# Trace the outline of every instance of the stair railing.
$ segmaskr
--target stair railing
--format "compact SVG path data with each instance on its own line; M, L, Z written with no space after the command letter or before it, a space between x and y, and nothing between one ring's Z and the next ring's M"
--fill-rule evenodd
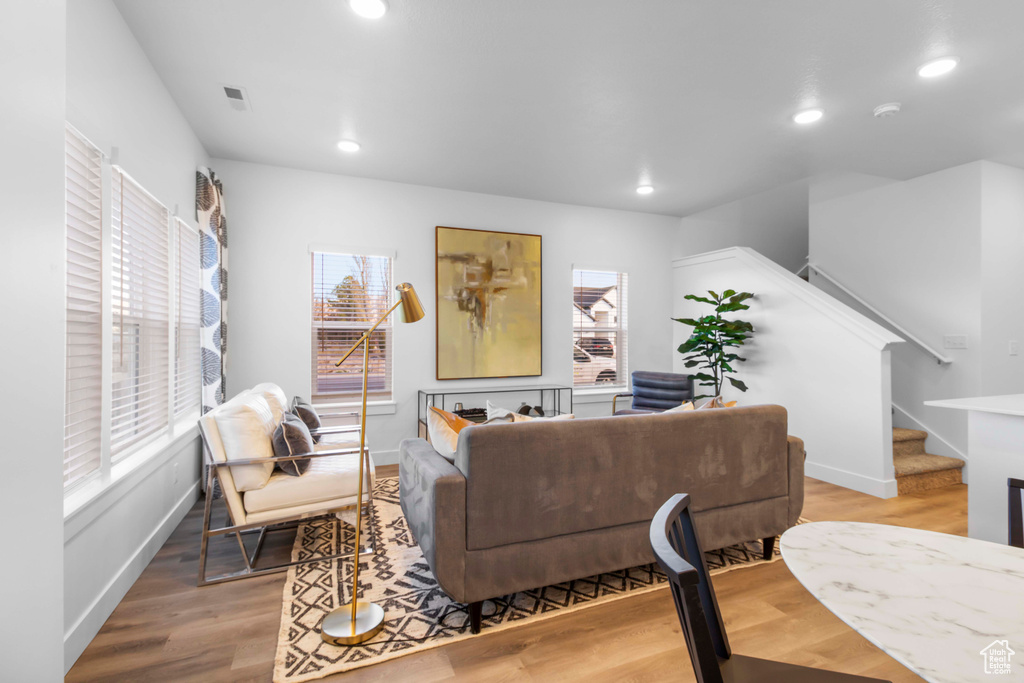
M816 265L808 261L806 267L827 281L863 306L920 349L935 358L939 365L953 364L953 359L944 355L924 342L905 328L897 323L831 276Z

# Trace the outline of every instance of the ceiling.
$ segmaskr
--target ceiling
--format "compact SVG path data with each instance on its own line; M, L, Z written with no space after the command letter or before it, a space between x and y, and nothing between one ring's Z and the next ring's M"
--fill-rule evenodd
M389 0L391 10L379 21L355 16L345 0L115 0L116 5L209 153L216 157L508 196L682 216L822 172L851 171L904 179L982 158L1024 167L1024 3L1019 0L729 0ZM960 56L960 67L943 77L925 81L915 74L920 63L949 54ZM251 113L232 110L221 85L243 86L251 99ZM790 120L797 109L824 108L824 119L802 127ZM899 100L904 110L894 118L874 119L874 106ZM357 154L340 153L335 144L344 137L362 143ZM654 194L637 196L636 185L653 184Z

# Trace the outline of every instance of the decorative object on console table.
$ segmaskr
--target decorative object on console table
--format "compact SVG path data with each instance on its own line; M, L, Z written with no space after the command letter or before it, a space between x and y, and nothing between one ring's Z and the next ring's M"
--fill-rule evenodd
M364 477L364 465L366 461L365 440L368 364L369 354L365 345L376 328L401 304L403 322L416 322L424 316L422 306L411 283L403 283L395 287L401 297L377 322L373 324L337 363L339 366L360 347L364 345L363 360L363 374L360 421L360 453L358 483L359 499L355 527L351 603L340 607L326 615L321 624L321 637L326 642L337 645L356 645L371 639L382 629L384 620L384 609L372 602L358 603L358 582L361 523L362 515L358 513L362 504L361 499Z
M709 304L715 307L714 313L697 318L674 318L674 320L694 328L689 338L677 348L680 353L689 355L684 358L686 368L696 368L710 371L712 373L698 372L692 376L702 386L713 387L713 393L693 397L719 399L726 378L736 390L747 391L746 385L741 381L728 375L736 373L731 363L747 360L731 350L743 345L754 331L752 323L739 320L726 320L721 314L750 309L743 302L753 297L752 293L744 292L738 293L730 289L721 294L708 290L709 298L691 294L684 296L686 300Z
M492 394L512 394L525 393L535 396L539 394L539 405L554 415L573 413L573 387L562 385L536 385L534 386L485 387L469 389L422 389L418 391L417 418L418 438L427 438L427 417L430 406L448 410L448 398ZM488 414L484 411L462 416L473 421L484 421ZM565 409L564 393L568 398L566 411ZM481 410L479 408L471 408L467 411Z
M438 226L436 230L436 376L437 380L533 376L542 375L541 276L541 236Z

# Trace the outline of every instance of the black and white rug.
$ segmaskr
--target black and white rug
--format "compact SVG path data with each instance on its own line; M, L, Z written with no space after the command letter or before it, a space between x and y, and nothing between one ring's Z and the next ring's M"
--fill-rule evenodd
M495 603L485 602L483 632L471 637L466 614L441 591L408 529L399 504L398 478L378 478L374 491L375 513L373 522L379 542L377 555L361 555L359 599L368 599L385 608L386 622L383 631L370 642L354 647L338 647L322 642L318 624L329 611L349 602L352 560L330 560L289 568L284 590L282 614L274 671L274 683L301 683L472 637L484 637L490 633L664 587L667 579L656 565L644 565L515 594ZM354 541L354 528L332 519L316 521L300 526L293 550L293 560L334 552L339 542L350 549ZM760 542L750 542L705 554L712 574L763 563ZM778 548L771 562L779 559Z

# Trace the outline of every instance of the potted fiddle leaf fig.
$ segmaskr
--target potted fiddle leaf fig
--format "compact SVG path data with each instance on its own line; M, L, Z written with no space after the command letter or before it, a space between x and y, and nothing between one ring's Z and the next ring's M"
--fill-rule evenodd
M714 312L698 318L675 318L674 320L693 328L691 335L677 350L684 355L685 367L699 369L692 377L702 386L713 389L713 394L703 394L694 398L715 398L722 396L722 387L727 379L735 389L746 392L748 387L741 381L729 375L736 373L733 364L747 360L735 352L752 334L754 330L752 323L724 318L723 314L749 309L749 305L742 302L754 297L752 293L735 291L730 289L719 294L709 290L707 297L690 294L685 299L714 306Z

